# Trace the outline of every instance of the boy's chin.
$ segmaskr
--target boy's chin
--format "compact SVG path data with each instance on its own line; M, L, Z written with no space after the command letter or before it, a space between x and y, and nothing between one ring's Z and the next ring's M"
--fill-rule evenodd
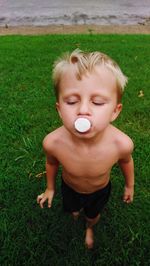
M89 132L77 132L76 130L75 135L75 136L81 139L90 139L96 136L97 135L93 132L87 131Z

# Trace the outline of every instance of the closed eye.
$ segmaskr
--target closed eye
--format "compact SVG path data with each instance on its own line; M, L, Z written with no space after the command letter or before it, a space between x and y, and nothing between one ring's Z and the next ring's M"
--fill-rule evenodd
M94 105L101 106L105 104L104 102L93 102Z
M70 101L72 102L68 101L70 102L65 102L69 105L73 105L77 103L77 101Z

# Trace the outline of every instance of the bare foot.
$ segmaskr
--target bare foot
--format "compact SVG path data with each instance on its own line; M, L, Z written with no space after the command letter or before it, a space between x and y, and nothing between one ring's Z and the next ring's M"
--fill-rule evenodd
M92 249L94 245L94 233L92 228L88 227L87 226L86 232L85 243L88 249Z

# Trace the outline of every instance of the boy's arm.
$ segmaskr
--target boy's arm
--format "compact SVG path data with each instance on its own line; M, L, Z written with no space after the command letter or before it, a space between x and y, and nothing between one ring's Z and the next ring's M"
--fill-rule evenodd
M43 205L46 200L48 200L48 208L50 208L52 203L53 198L55 193L55 181L58 170L59 164L60 163L56 162L55 163L47 159L46 162L46 171L47 183L47 187L44 193L43 193L37 197L37 203L40 204L40 207L43 208Z
M134 191L134 164L132 156L133 146L134 146L132 141L131 140L131 139L126 140L128 141L124 141L124 154L118 162L123 174L125 178L125 187L124 194L123 198L124 202L129 203L133 201Z
M59 166L59 162L58 161L53 159L53 160L49 158L51 157L47 157L46 160L46 169L47 185L47 189L53 191L55 191L55 181L58 171Z
M46 171L47 183L47 187L44 193L43 193L37 197L37 202L40 206L42 209L43 207L44 202L48 200L48 207L50 208L51 206L55 191L55 181L59 166L59 163L57 159L52 155L53 153L53 148L49 145L54 142L49 138L49 134L44 140L43 143L43 147L46 154Z

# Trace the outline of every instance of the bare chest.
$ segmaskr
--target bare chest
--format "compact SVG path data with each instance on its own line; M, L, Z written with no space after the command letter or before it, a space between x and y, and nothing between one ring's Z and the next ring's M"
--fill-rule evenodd
M80 147L75 148L65 147L64 146L63 150L59 150L58 155L58 159L62 165L64 171L73 176L81 176L85 177L102 176L108 173L112 167L117 161L117 153L116 153L114 148L112 147L108 147L89 149L84 149Z

